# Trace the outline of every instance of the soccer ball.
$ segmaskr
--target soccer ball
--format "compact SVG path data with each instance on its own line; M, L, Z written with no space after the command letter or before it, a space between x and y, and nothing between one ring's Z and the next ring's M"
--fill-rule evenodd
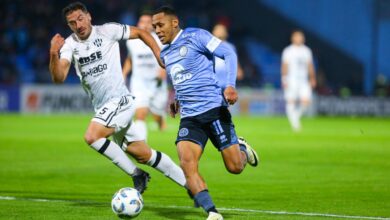
M140 214L141 211L144 205L143 199L141 194L135 189L134 188L126 187L128 188L123 188L116 192L113 197L111 202L111 206L114 213L118 215L121 218L131 218L135 217Z

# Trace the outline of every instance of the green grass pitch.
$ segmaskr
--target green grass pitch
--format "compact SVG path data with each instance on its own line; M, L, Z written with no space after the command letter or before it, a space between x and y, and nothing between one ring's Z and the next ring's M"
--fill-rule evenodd
M291 132L286 119L282 117L267 118L261 117L234 117L237 132L248 140L261 156L261 165L256 168L248 166L241 175L230 175L225 169L220 155L216 149L209 144L200 162L200 169L208 185L212 197L226 219L330 219L353 218L350 216L390 218L390 120L382 118L323 118L305 119L303 132L296 134ZM0 118L0 219L118 219L111 211L110 203L113 193L122 187L132 186L132 180L107 160L89 147L83 142L83 135L91 116L85 115L63 115L51 116L2 114ZM192 203L184 190L156 171L141 165L146 170L153 176L148 189L144 194L145 206L138 219L204 219L208 216L199 209L191 208ZM168 119L169 127L166 132L150 131L148 143L155 148L167 153L177 162L177 153L174 145L179 119ZM308 213L327 214L334 214L337 216L308 216Z

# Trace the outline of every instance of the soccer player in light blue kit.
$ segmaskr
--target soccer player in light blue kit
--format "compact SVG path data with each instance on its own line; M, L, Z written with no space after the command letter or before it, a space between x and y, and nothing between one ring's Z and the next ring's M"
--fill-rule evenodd
M157 10L153 16L153 26L162 44L166 45L161 52L161 58L172 81L176 94L176 102L171 105L171 115L174 116L180 107L181 121L176 143L181 165L186 177L187 186L196 201L208 214L208 220L219 220L224 218L218 212L210 196L205 182L198 171L198 162L209 138L213 144L221 153L226 167L229 172L236 174L241 173L247 163L256 167L258 163L258 157L255 151L242 139L237 138L230 114L227 108L228 104L234 104L238 98L235 86L237 67L237 57L234 51L223 42L212 35L206 30L195 28L180 29L178 17L172 8L165 6ZM227 85L222 95L221 89L217 84L213 67L213 56L218 56L226 61Z

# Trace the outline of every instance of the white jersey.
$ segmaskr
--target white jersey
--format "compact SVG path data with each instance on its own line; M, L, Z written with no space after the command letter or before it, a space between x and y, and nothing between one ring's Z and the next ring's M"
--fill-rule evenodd
M287 70L288 68L287 77L287 82L299 82L306 83L308 82L309 72L309 64L312 63L312 53L310 49L306 46L304 45L296 46L298 45L290 45L283 50L282 57L282 62L287 64L288 65Z
M84 40L79 39L76 34L72 34L66 39L64 44L60 51L60 58L65 59L73 63L82 85L91 100L95 110L96 111L112 99L130 95L130 93L126 87L123 78L120 60L120 54L118 41L130 38L130 26L114 23L108 23L100 26L93 26L92 31L88 39Z
M129 56L132 62L132 78L154 79L157 77L158 71L160 67L152 51L144 42L139 39L131 39L133 40L128 40L126 44ZM152 35L161 48L162 46L156 34L152 32Z

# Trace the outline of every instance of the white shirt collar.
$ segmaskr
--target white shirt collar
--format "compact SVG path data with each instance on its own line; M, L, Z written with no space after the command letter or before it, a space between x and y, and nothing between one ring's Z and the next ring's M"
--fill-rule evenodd
M183 31L181 28L179 32L174 39L170 44L172 44L176 41Z

